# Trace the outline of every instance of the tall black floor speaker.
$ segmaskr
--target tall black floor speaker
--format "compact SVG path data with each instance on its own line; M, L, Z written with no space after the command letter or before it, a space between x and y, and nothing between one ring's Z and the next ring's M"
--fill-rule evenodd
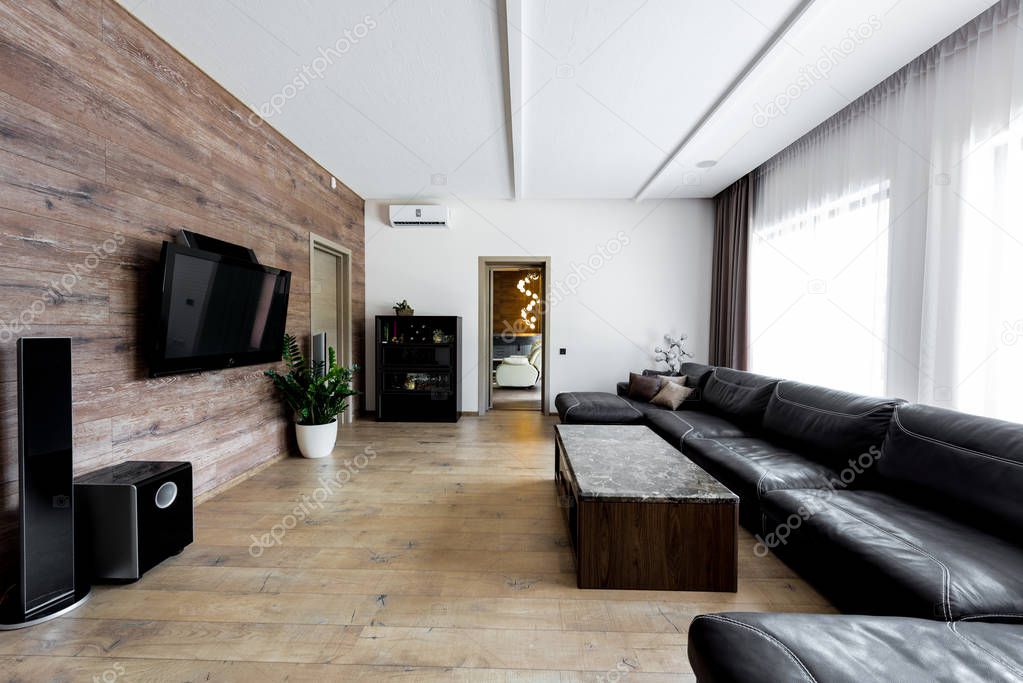
M9 557L0 596L0 628L14 628L29 625L67 612L87 597L89 587L76 580L75 525L73 475L73 444L71 342L70 338L23 338L18 340L18 416L19 476L17 509L5 504L5 555Z

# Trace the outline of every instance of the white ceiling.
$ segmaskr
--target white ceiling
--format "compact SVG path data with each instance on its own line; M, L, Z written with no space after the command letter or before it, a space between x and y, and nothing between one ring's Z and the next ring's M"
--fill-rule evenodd
M119 0L130 11L249 106L258 110L271 101L281 105L266 120L363 197L384 199L503 198L648 198L713 196L989 6L989 0L473 0ZM784 93L794 94L783 116L754 116ZM807 74L810 65L831 67L827 79ZM340 41L341 50L328 61L317 57ZM285 86L298 76L306 81L296 92ZM706 159L718 162L712 169L696 167Z

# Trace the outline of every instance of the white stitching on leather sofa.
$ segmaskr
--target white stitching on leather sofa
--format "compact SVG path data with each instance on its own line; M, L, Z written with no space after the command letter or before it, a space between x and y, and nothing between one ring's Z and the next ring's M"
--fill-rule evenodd
M891 403L881 405L861 413L845 413L822 408L801 403L785 397L780 394L782 385L780 382L775 388L773 396L781 402L804 409L834 416L855 419L866 417L872 414L885 409L889 409L893 407Z
M952 632L956 636L966 644L984 652L995 661L1001 664L1023 680L1023 670L1010 661L1005 659L996 653L990 650L971 638L963 634L958 631L956 622L947 622L946 625Z
M780 640L763 630L755 626L738 621L720 614L711 614L709 615L700 615L695 618L694 622L699 619L705 619L722 622L748 630L759 635L780 649L798 665L807 680L813 683L817 681L805 664L791 649Z
M930 553L913 543L889 530L867 520L849 510L833 500L828 500L829 504L834 508L859 521L912 549L934 562L941 568L943 575L942 605L947 622L952 620L951 612L950 595L951 574L946 564Z
M1023 467L1023 463L967 448L962 446L912 432L903 425L899 417L897 409L894 415L894 424L907 436L938 445L950 448L966 453L1011 465L1018 467Z
M567 418L570 412L574 409L581 405L581 401L577 398L574 392L568 392L567 395L577 402L565 410L564 416Z

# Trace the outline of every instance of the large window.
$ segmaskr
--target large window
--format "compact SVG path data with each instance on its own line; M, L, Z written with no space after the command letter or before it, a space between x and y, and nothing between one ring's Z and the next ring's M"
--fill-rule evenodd
M1023 377L1023 33L1020 29L1020 0L1002 0L756 170L751 200L750 271L750 369L859 392L892 395L913 401L1023 422L1023 402L1018 388Z
M866 393L883 393L885 385L889 210L888 187L887 183L870 186L819 207L767 225L753 225L750 246L750 365L758 372Z
M950 311L955 369L954 384L948 390L949 397L962 410L1023 422L1023 402L1019 386L1023 378L1023 127L1017 119L1009 130L996 134L969 151L962 165L963 180L961 193L957 267L948 271L957 281L957 297Z

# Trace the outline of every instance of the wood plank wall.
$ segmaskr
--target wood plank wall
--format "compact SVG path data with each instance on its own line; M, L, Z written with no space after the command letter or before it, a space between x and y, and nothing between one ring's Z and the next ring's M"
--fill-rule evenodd
M329 174L269 126L250 126L248 109L111 0L0 0L0 427L0 455L5 513L15 508L17 485L16 337L56 335L73 337L76 470L82 472L128 459L191 460L198 495L233 479L291 448L290 428L258 366L154 380L147 379L139 341L144 324L145 282L158 260L161 243L186 228L252 247L262 263L293 271L288 330L307 337L310 317L309 235L312 231L353 250L354 321L364 320L364 200L342 185L332 191ZM356 362L363 366L364 329L354 329Z
M492 318L494 335L502 335L509 329L518 331L518 336L527 336L540 334L542 327L542 317L539 307L535 309L537 318L536 331L531 330L523 326L516 326L516 321L521 320L521 310L529 302L528 298L517 289L517 285L520 280L530 274L540 275L541 271L537 269L526 269L515 271L494 271L493 313ZM534 288L540 285L535 283Z

